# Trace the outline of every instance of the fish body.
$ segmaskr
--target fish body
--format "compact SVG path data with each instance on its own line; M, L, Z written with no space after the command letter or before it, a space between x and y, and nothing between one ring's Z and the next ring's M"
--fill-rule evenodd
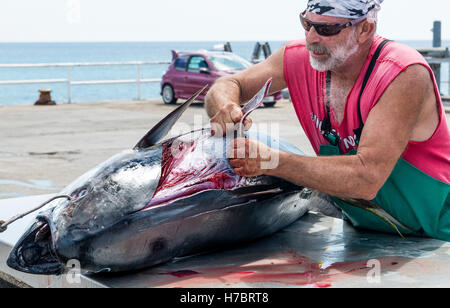
M10 254L8 265L15 269L34 274L61 274L68 260L78 260L84 270L91 272L119 272L139 269L163 263L177 258L220 249L269 235L291 224L307 212L310 192L306 189L277 178L266 176L254 178L243 178L234 173L225 155L227 140L213 137L207 129L183 135L144 149L124 151L95 168L64 189L61 194L72 196L72 200L56 200L38 215L34 224L23 236ZM292 149L291 145L282 142L281 147Z
M191 103L204 91L205 87L167 116L148 132L133 149L118 154L85 174L64 189L60 194L71 198L52 201L38 214L34 223L25 233L11 251L7 263L12 268L26 273L47 275L63 273L68 262L76 260L86 272L117 272L135 270L163 263L173 259L221 249L269 235L291 224L307 212L311 192L306 189L277 178L267 176L244 178L235 174L226 155L231 139L213 137L210 130L199 130L163 141L165 137ZM294 146L258 133L250 137L289 152L301 154ZM249 104L263 100L270 86L269 81Z

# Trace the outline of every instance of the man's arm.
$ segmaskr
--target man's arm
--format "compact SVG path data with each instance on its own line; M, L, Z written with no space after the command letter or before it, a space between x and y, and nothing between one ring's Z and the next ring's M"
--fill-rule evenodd
M404 151L415 127L420 124L418 119L427 97L430 80L430 75L427 69L419 65L414 65L399 75L386 91L377 104L371 111L368 118L361 139L357 156L326 157L303 157L288 153L273 150L271 155L279 155L279 165L273 170L260 170L257 159L240 159L232 160L231 164L239 175L246 176L253 176L261 174L266 174L274 176L339 197L356 198L369 200L373 199L389 177L398 160ZM235 148L237 152L243 151L235 143Z
M263 62L255 65L237 74L230 76L218 79L206 96L205 104L206 110L211 119L212 124L220 125L224 133L226 132L226 124L230 123L234 124L239 122L243 116L240 105L250 100L259 90L269 78L273 78L271 92L274 93L286 88L286 83L284 77L284 48L283 47ZM248 119L246 126L251 125L251 120Z

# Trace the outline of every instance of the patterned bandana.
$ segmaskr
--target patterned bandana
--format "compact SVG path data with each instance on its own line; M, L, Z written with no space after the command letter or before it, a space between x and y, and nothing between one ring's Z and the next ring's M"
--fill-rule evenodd
M307 11L321 15L328 16L345 18L352 19L356 19L362 17L366 15L373 10L377 11L380 10L380 4L385 0L309 0L308 2Z

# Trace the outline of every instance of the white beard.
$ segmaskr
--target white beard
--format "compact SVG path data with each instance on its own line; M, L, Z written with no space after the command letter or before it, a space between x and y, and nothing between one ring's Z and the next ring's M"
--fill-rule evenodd
M318 60L313 57L310 52L310 62L312 67L316 70L321 72L330 71L339 67L346 63L348 59L354 55L358 51L359 47L356 41L356 37L352 32L345 43L337 46L336 49L330 52L331 53L330 57L326 60Z

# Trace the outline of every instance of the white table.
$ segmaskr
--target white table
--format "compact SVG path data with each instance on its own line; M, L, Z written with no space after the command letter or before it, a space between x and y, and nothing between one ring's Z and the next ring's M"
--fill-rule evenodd
M7 232L0 234L0 275L11 277L33 287L209 287L229 288L234 287L427 287L450 287L450 243L429 239L414 238L402 239L397 236L358 231L349 226L341 220L310 213L286 229L269 237L244 245L210 254L188 258L134 273L93 275L81 276L81 283L69 284L66 275L58 277L39 276L20 273L9 268L5 262L12 247L32 222L35 215L31 215L10 226ZM48 200L53 195L44 195L16 199L0 200L0 219L4 220Z

